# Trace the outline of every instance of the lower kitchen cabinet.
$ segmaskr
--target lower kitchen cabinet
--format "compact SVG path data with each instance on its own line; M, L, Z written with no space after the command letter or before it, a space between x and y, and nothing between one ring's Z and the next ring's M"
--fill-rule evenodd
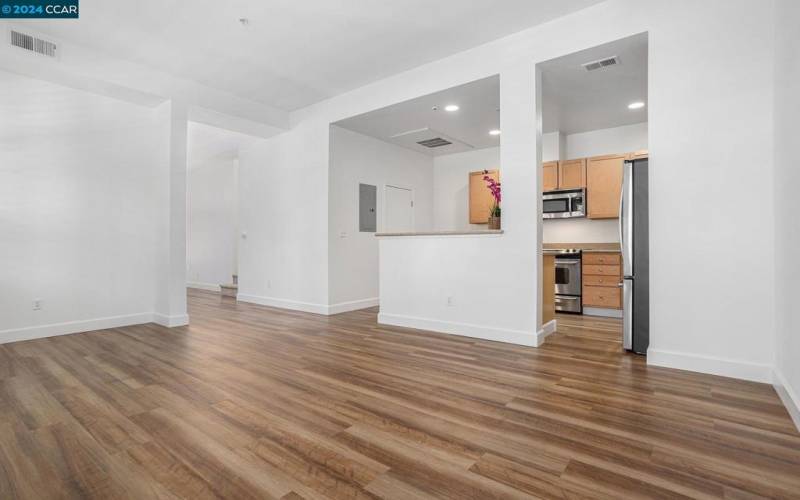
M583 254L582 282L583 281L582 291L583 307L589 307L615 309L622 309L622 290L619 286L622 278L621 271L621 255L615 252L601 253L588 252Z

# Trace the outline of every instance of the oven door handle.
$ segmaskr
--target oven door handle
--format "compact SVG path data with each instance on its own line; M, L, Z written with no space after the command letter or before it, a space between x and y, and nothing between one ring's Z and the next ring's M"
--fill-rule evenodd
M556 264L567 264L569 265L580 264L581 260L579 259L562 259L556 258Z

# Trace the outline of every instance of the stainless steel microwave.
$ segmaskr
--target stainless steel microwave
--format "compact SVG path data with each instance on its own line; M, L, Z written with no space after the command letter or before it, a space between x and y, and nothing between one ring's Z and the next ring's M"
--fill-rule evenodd
M586 217L586 200L585 189L571 189L567 190L552 191L544 193L542 198L543 202L543 219Z

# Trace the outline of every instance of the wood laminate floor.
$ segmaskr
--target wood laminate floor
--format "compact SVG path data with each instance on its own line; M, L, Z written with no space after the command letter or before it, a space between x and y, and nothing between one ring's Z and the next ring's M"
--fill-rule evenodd
M192 326L170 330L151 324L10 344L0 346L0 499L105 498L447 498L800 498L800 438L771 386L646 366L642 357L620 353L619 321L559 315L559 330L539 349L376 325L376 309L325 317L237 303L209 293L191 292L189 302Z

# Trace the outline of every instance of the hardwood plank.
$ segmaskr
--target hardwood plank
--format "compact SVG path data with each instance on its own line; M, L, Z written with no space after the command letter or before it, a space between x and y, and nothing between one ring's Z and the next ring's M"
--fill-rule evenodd
M240 303L211 293L192 290L188 298L191 326L169 329L152 324L0 345L0 498L277 498L292 499L357 498L729 498L800 498L800 436L770 385L647 366L644 358L622 352L618 319L557 315L559 329L538 349L376 324L376 307L329 317Z

